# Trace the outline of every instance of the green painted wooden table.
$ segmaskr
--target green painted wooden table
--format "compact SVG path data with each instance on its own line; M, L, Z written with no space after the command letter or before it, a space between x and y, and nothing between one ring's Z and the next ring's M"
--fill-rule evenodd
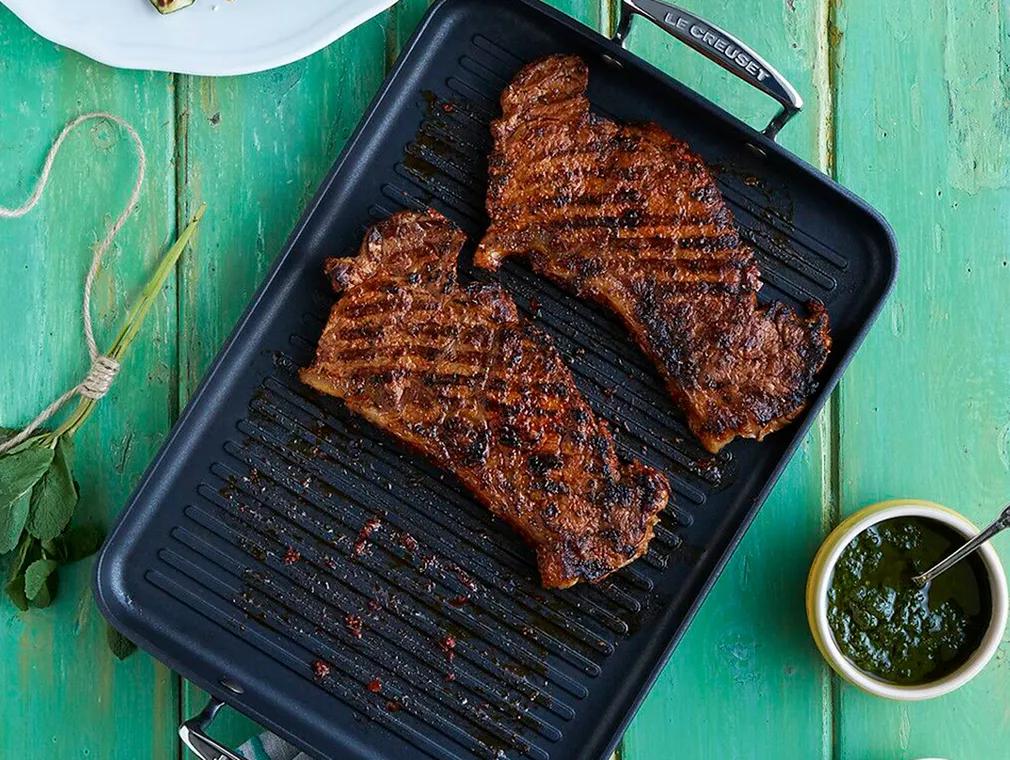
M740 35L780 67L806 97L807 107L780 136L785 145L876 205L894 226L903 255L898 289L870 337L713 591L626 735L622 758L845 758L877 760L931 756L985 760L1010 758L1010 698L1006 645L982 676L955 694L924 704L898 704L868 697L839 682L819 659L805 627L802 592L806 569L819 541L839 517L875 500L899 496L932 497L983 521L1010 493L1010 7L1005 0L748 0L683 0L691 9ZM0 9L0 205L20 202L31 187L48 144L67 118L92 109L115 111L138 125L152 161L140 204L100 276L95 295L103 335L117 327L124 294L135 294L153 263L201 201L210 206L194 250L184 257L125 364L123 376L78 439L83 517L108 521L118 512L352 129L425 8L425 0L402 2L307 60L255 76L219 80L111 70L35 36L7 11ZM0 603L0 758L173 758L181 754L174 730L202 703L202 696L145 654L117 663L104 646L104 626L89 593L90 562L65 571L59 601L48 611L24 614ZM81 374L85 365L77 307L90 244L127 197L134 158L117 131L99 126L73 137L42 206L24 220L0 222L0 425L19 424ZM775 106L643 22L633 31L630 48L756 126L764 124ZM556 5L608 34L614 28L616 0L554 0ZM232 742L256 728L236 717L219 731Z

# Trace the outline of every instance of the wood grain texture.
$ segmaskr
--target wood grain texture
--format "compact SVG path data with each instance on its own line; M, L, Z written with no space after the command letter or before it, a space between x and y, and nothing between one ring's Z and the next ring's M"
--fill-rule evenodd
M811 642L804 617L803 592L806 572L823 532L831 502L829 473L830 411L825 411L750 529L627 732L622 747L622 760L749 758L803 759L831 756L831 702L828 672ZM744 39L783 72L805 97L807 106L780 135L785 145L813 164L824 164L824 138L830 106L826 85L826 51L822 37L826 18L819 2L768 0L744 4L719 0L694 0L689 9ZM629 49L759 129L776 111L777 105L641 18L635 21Z
M911 496L939 500L981 523L993 518L1010 491L1010 324L1005 312L1010 292L1010 123L1007 119L1010 10L1005 2L940 2L903 4L899 14L890 3L846 0L837 6L833 30L837 120L837 172L839 180L878 207L893 225L903 257L896 293L841 385L841 503L846 513L883 498ZM951 695L925 703L898 704L869 697L846 685L840 686L836 741L838 758L1004 758L1010 754L1010 713L1007 701L1007 643L981 677ZM1005 555L1008 540L1000 536L995 545Z
M610 13L610 3L606 0L544 0L548 4L578 20L582 23L598 31L607 32Z
M164 758L175 756L176 686L171 672L142 653L121 664L105 647L105 626L90 592L91 559L61 571L61 591L53 608L21 614L4 598L0 610L0 758ZM0 425L20 425L82 377L89 363L81 332L80 291L94 243L127 200L137 164L128 138L106 123L81 128L66 143L43 201L26 219L0 221L0 302ZM148 150L150 171L139 204L107 258L95 287L95 324L100 343L106 346L175 231L171 77L159 74L114 71L43 41L0 7L0 205L18 205L29 195L48 147L66 121L82 112L99 109L118 113L136 126ZM121 377L78 436L75 473L81 484L80 520L111 522L172 423L176 353L174 286L169 283L124 362Z
M431 4L431 0L399 0L390 12L390 22L387 35L387 61L391 66L417 28Z

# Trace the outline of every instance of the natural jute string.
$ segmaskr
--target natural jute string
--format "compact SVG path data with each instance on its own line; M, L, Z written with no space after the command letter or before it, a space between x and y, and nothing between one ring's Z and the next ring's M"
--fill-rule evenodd
M60 133L50 148L33 192L23 205L17 208L0 207L0 218L17 218L25 216L37 205L49 181L55 159L68 135L79 126L89 121L100 120L111 121L128 133L133 142L138 158L137 174L128 202L122 213L109 228L104 239L95 246L92 261L85 280L82 307L84 335L91 362L90 368L83 380L56 399L20 432L0 445L0 454L20 444L76 395L96 400L106 395L120 368L119 362L99 353L94 336L90 307L92 288L103 257L137 204L146 171L146 154L141 140L134 127L117 115L104 112L94 112L81 115L69 122Z

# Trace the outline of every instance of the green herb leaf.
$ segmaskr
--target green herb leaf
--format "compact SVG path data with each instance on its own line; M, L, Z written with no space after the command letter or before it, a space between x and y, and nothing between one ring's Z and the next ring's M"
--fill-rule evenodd
M38 551L37 542L25 532L22 536L14 553L11 558L5 590L7 595L20 611L27 611L29 603L24 590L24 577L25 569L29 562L29 556Z
M9 580L5 585L5 592L14 605L23 612L29 610L29 602L25 593L24 586L24 574L19 574Z
M42 540L53 539L61 533L70 521L78 501L78 492L73 479L72 471L73 449L72 439L64 435L57 440L52 461L48 469L32 490L29 515L26 528L34 536Z
M10 552L16 545L28 515L26 499L30 491L46 472L53 460L54 450L38 442L23 449L19 448L0 456L0 554Z
M29 534L22 534L21 540L19 541L15 551L11 557L8 569L8 580L13 579L17 574L22 574L29 561L30 549L39 547L32 547L36 543Z
M34 601L44 587L49 576L56 571L59 566L59 561L52 559L43 558L32 562L27 568L24 575L24 591L28 599Z
M11 551L16 547L29 513L30 495L27 491L20 497L5 507L0 504L0 554L5 554Z
M33 548L37 550L37 546L33 547L36 541L26 534L22 534L16 550L10 559L10 566L7 570L7 581L4 585L4 591L17 608L23 612L28 610L28 597L24 595L24 569L28 564L29 551Z
M99 549L104 538L104 532L96 525L73 526L55 539L42 542L42 547L48 556L55 558L62 564L69 564L80 560L93 554Z
M42 608L48 607L55 598L58 588L59 574L56 572L52 572L46 578L39 591L34 598L29 599L31 607Z
M128 639L111 625L107 623L106 634L108 645L113 654L120 660L123 660L130 656L137 648L135 644Z

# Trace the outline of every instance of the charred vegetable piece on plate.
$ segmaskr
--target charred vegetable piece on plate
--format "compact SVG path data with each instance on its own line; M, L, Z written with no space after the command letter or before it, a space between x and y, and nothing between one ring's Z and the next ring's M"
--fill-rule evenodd
M188 7L194 4L195 0L149 0L160 13L165 14L171 13Z

